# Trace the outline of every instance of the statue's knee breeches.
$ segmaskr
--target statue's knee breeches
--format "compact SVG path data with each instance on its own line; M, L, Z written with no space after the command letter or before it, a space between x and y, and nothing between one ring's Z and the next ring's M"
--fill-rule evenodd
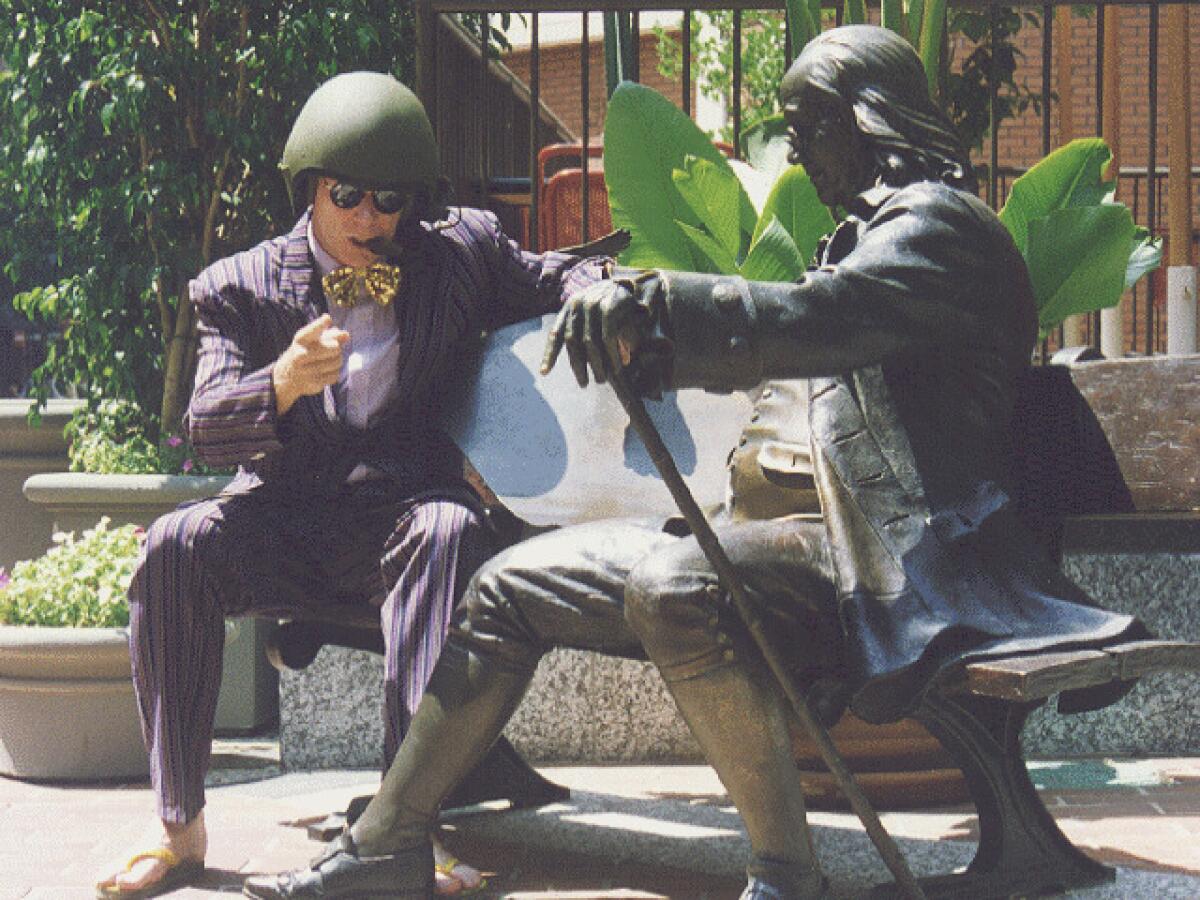
M695 566L691 555L665 551L648 557L631 571L625 590L625 619L666 679L670 681L691 677L733 662L737 654L729 610L715 575Z
M467 644L474 651L517 669L528 670L535 668L543 652L537 635L531 632L516 610L516 605L525 585L521 572L506 566L506 555L502 554L483 565L472 578L464 594L462 606L451 629L451 640L458 644Z
M678 540L645 522L614 521L591 523L546 533L506 549L481 567L468 587L454 624L454 639L510 665L532 668L545 650L555 647L586 649L615 656L642 657L641 645L625 623L621 601L630 568L646 554Z
M808 681L814 672L829 672L837 667L841 641L833 586L819 522L811 524L784 518L725 526L718 535L770 640L796 674ZM692 677L716 667L761 658L757 648L695 539L689 537L646 557L630 571L625 591L625 618L668 681Z

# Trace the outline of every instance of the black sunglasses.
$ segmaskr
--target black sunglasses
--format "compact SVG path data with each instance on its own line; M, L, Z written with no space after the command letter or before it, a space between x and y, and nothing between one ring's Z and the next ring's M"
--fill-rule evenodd
M330 186L329 193L332 203L340 209L349 210L358 206L363 200L367 193L371 194L372 202L376 210L381 214L388 215L399 213L409 204L411 194L404 192L385 190L367 192L351 184L343 182L335 182Z

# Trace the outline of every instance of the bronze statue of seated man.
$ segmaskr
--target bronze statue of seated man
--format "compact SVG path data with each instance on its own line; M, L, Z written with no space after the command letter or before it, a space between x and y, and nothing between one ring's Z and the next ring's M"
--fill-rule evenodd
M1034 302L1026 268L1005 227L978 197L969 159L929 96L920 60L904 40L881 28L855 26L827 31L809 44L788 71L780 89L796 161L804 164L823 202L848 214L818 250L817 265L795 284L751 283L736 278L662 273L617 274L568 300L552 334L546 366L565 348L580 384L605 380L611 360L622 360L640 386L747 388L770 379L808 379L812 463L821 516L811 516L803 488L783 464L788 438L798 408L782 385L767 384L758 415L733 455L729 500L715 523L724 546L800 682L818 686L822 715L833 719L844 701L869 722L893 721L913 711L938 672L967 659L1061 646L1095 646L1145 633L1135 619L1102 611L1061 574L1012 509L1014 468L1009 426L1017 387L1029 364L1036 333ZM829 890L812 845L788 737L788 709L726 601L697 542L674 522L601 522L548 533L511 548L481 568L468 589L454 630L408 733L374 801L335 847L308 870L247 882L246 893L257 898L334 897L358 892L420 897L430 890L429 831L440 802L491 744L519 703L542 653L554 645L651 658L743 818L753 853L743 898L811 898ZM765 487L778 504L746 502Z

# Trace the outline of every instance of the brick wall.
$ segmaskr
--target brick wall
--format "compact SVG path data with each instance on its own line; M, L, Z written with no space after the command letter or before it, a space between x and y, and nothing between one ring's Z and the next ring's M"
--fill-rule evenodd
M582 131L581 59L579 42L540 46L539 61L540 98L577 136ZM603 41L598 33L589 43L589 118L590 140L600 142L607 104ZM681 85L677 79L667 79L658 72L657 38L652 34L642 34L639 58L641 82L670 98L682 109ZM502 61L523 81L530 82L530 52L526 49L505 56Z

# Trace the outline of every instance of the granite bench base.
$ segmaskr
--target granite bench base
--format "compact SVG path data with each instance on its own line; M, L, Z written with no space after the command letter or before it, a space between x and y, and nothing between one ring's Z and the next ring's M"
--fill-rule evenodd
M611 658L585 651L553 650L544 657L524 700L505 731L507 737L530 762L698 762L702 757L652 664ZM374 767L380 765L383 734L380 692L383 670L381 657L370 652L325 646L311 665L299 672L283 672L280 681L280 743L283 768L295 770L352 767Z
M527 695L505 733L531 762L627 763L701 760L701 755L652 665L577 651L554 650L544 658ZM1066 573L1107 608L1138 615L1162 638L1200 641L1200 516L1186 515L1133 523L1092 522L1067 533ZM379 657L365 652L326 647L307 669L282 675L280 740L283 765L289 769L379 766L382 741L380 690L383 669ZM1025 729L1023 743L1028 756L1121 755L1193 755L1200 751L1200 706L1195 701L1196 679L1182 674L1163 674L1146 677L1125 700L1102 711L1062 717L1050 706L1035 712Z

